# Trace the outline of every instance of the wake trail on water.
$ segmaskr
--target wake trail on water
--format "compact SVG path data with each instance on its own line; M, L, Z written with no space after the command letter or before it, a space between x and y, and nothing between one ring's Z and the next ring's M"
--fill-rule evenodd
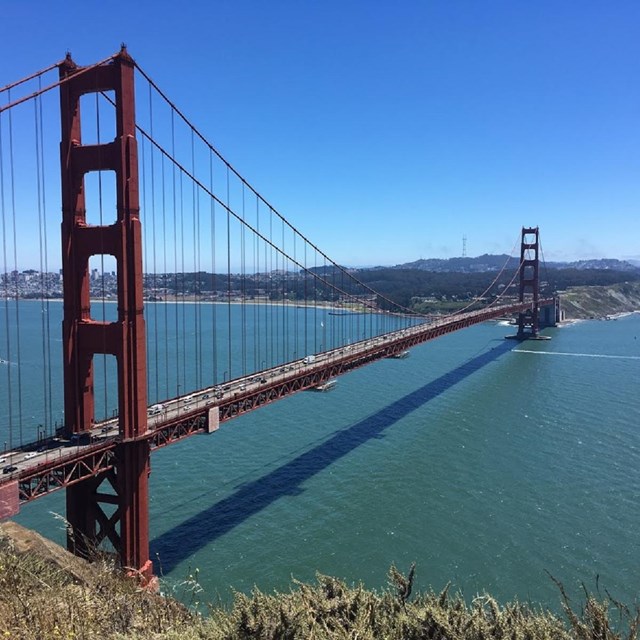
M584 357L596 358L611 359L640 360L640 356L613 355L605 354L574 353L568 352L542 351L519 349L514 349L513 352L520 353L524 353L540 355L556 355L561 356Z

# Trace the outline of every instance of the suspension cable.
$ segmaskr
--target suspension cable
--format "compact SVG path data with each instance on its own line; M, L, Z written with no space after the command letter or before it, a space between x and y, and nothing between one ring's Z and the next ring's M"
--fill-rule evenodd
M149 83L193 132L222 162L230 171L268 207L279 218L296 233L318 253L336 268L343 272L358 285L396 307L412 315L427 317L423 314L418 314L411 310L400 305L380 294L351 274L343 267L334 261L316 245L300 232L281 214L239 173L187 118L184 114L168 97L141 67L134 61L136 68ZM137 128L144 134L142 128Z
M548 271L545 258L544 259L544 255L541 238L540 240L539 238L538 240L540 247L540 252L542 256L542 263L545 277L545 281L549 284L549 278Z
M89 66L80 68L72 74L55 82L28 95L7 104L0 106L0 113L1 113L27 101L42 95L47 92L58 87L75 78L111 61L116 58L119 54L114 54L101 61L93 64ZM58 63L58 65L63 63Z
M22 84L34 79L39 78L46 73L58 67L63 64L64 60L62 60L28 76L17 81L11 83L0 88L0 93L10 90Z
M495 305L505 294L514 282L518 275L521 268L525 261L526 260L522 259L509 283L508 283L500 294L490 303L486 307L487 309Z
M186 118L182 113L167 97L140 67L136 63L136 67L150 84L189 127L196 136L202 140L212 153L221 159L227 170L227 193L229 193L229 171L239 178L244 186L255 194L258 199L268 206L271 213L275 215L307 244L312 248L334 267L347 276L350 280L378 298L384 301L402 313L417 317L432 319L431 315L418 313L413 310L401 305L371 288L334 261L294 227L255 190L221 155ZM251 225L245 221L192 174L145 131L141 126L136 124L136 128L154 146L199 187L219 204L225 208L227 212L268 243L275 249L280 252L277 246L263 236ZM339 291L365 307L376 311L380 311L377 306L344 291ZM325 284L330 286L326 280L321 278L299 263L293 262ZM102 92L105 99L114 104L113 100Z
M512 256L520 236L518 236L504 264L494 279L482 293L474 298L469 304L458 310L450 314L446 314L438 317L440 319L451 317L463 313L477 302L478 300L486 295L496 283L506 268L513 255ZM519 265L516 271L516 276L521 266L521 265ZM502 293L508 289L506 286ZM504 294L500 294L500 297Z
M197 184L198 187L216 201L219 205L223 207L227 214L246 226L250 231L257 235L270 246L278 252L284 255L316 280L330 287L330 283L324 278L302 264L293 261L292 257L282 253L281 249L268 238L259 232L249 223L243 220L236 212L213 193L197 178L179 162L174 158L140 126L136 125L138 130L154 147L168 158L179 169L181 173ZM344 270L348 277L371 293L403 312L413 316L431 319L430 315L417 313L380 294ZM356 296L345 291L339 292L367 308L378 311L377 306L366 300L361 299ZM341 268L316 247L316 253L327 259L334 267ZM270 207L270 211L286 223L290 228L295 229L274 210ZM228 268L228 276L230 279L230 262ZM310 247L316 246L305 240ZM229 194L229 185L226 190ZM232 170L228 166L228 171ZM303 239L305 237L299 234Z

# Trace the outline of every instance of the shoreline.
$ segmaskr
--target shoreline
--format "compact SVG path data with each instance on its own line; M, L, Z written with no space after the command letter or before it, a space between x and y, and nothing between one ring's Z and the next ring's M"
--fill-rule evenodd
M384 310L375 310L363 305L336 306L335 304L320 301L314 304L305 303L301 301L283 300L277 301L258 299L233 299L229 301L199 299L195 296L188 296L157 300L144 300L143 305L176 305L181 303L215 305L258 305L283 306L304 309L326 309L334 311L359 313L363 312L384 313ZM561 326L578 322L593 320L601 321L616 320L635 314L640 314L640 309L613 312L589 317L569 317L559 322L557 326ZM0 302L13 302L17 301L39 303L47 302L64 303L63 298L42 298L11 297L7 298L0 298ZM117 304L117 299L90 298L91 304Z
M325 308L338 311L355 312L361 311L364 307L350 306L336 306L330 303L305 304L295 301L282 301L260 300L252 299L248 300L236 299L229 301L205 300L198 299L194 296L189 297L167 299L159 300L143 300L144 305L156 304L161 305L167 304L167 305L184 303L195 304L220 305L230 305L228 304L240 305L244 304L278 306L288 306L303 309ZM48 302L64 303L63 298L24 298L0 298L0 301L16 302L16 301L37 303ZM90 298L90 303L103 304L116 304L119 302L115 299ZM365 307L364 310L371 310ZM374 311L377 313L382 311Z

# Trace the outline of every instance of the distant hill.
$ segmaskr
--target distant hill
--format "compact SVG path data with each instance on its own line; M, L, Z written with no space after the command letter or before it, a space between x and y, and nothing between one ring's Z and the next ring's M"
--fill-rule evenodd
M420 259L415 261L394 266L392 269L414 269L439 273L449 273L453 272L466 273L480 273L492 271L499 271L507 262L507 271L517 268L520 259L516 257L510 257L505 254L494 255L489 253L476 257L460 257L445 259ZM569 262L545 262L546 267L553 269L604 270L635 273L640 271L640 266L627 261L623 261L616 259L594 259Z
M500 270L504 266L506 261L510 261L507 266L515 269L520 261L515 258L510 258L507 254L497 255L486 254L476 257L460 257L445 259L421 259L408 263L397 265L391 268L398 269L415 269L440 273L450 272L473 273L477 273Z
M593 260L585 260L568 263L547 263L547 266L553 268L572 268L582 270L588 269L605 270L611 270L621 272L636 272L640 271L640 265L635 265L628 261L623 261L616 259L595 259Z

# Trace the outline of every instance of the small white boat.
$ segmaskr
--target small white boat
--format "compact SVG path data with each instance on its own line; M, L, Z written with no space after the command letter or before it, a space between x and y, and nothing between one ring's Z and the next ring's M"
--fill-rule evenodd
M324 392L332 390L337 384L337 380L333 379L331 379L313 388L314 391Z

